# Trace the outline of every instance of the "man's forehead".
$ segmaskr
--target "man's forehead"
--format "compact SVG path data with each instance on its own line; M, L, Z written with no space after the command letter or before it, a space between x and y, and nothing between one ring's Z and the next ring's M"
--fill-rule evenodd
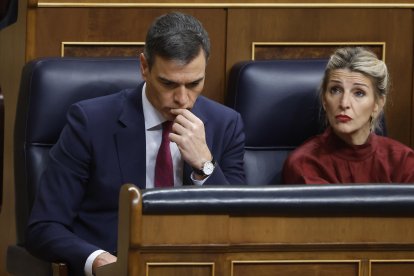
M160 59L153 64L152 72L159 80L180 83L189 83L202 80L205 76L206 65L203 57L198 57L189 63L185 64L172 60L165 60Z
M197 82L204 80L205 76L205 74L195 75L197 74L186 75L188 74L170 74L166 75L162 74L158 74L157 77L158 80L163 82L167 82L181 84L187 84Z

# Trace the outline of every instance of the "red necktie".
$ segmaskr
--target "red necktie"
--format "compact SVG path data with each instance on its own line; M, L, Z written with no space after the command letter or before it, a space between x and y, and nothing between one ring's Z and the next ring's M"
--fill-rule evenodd
M157 156L155 169L154 186L157 187L173 187L174 185L173 165L170 147L169 133L171 132L172 125L173 121L167 121L162 124L163 130L162 135L162 139L160 147Z

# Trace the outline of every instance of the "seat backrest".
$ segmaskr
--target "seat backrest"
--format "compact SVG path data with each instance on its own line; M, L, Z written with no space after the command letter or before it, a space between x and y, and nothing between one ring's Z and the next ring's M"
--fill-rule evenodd
M25 65L22 72L15 124L14 143L15 191L17 244L24 244L24 232L41 175L46 167L49 149L55 144L66 122L65 116L69 106L74 103L81 100L115 93L125 88L135 87L141 80L139 58L45 58L32 61Z
M17 21L18 11L18 0L4 0L0 2L0 30L16 22Z
M318 96L318 91L324 72L328 60L282 60L246 61L235 64L231 69L228 84L228 97L225 103L240 113L244 121L246 138L245 151L245 162L246 180L249 185L279 184L281 180L281 170L285 159L290 152L310 137L319 133L323 130L320 115L320 106Z

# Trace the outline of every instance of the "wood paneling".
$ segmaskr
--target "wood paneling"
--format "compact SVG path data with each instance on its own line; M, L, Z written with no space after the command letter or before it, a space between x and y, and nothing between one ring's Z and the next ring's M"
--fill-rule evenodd
M36 33L33 49L28 59L45 56L61 56L61 42L107 42L105 43L141 42L145 41L146 32L151 22L158 16L159 16L173 9L149 9L123 8L114 10L103 8L87 8L83 9L71 8L46 8L48 9L37 9L36 22L32 31ZM185 9L184 12L194 15L203 23L210 36L212 50L211 56L207 68L205 88L203 93L208 97L223 103L224 98L225 76L225 70L224 66L225 54L226 14L225 10L219 9Z
M328 59L333 52L338 48L348 46L357 47L357 46L369 49L375 53L377 57L384 60L385 56L385 43L376 45L374 44L363 44L361 43L349 45L351 44L327 43L322 44L306 43L262 43L258 42L253 44L252 55L252 59L257 60L280 59Z
M99 42L86 44L73 42L74 43L63 43L62 48L62 56L67 57L129 57L133 56L137 57L141 53L142 53L144 48L143 43L139 43L128 45L125 43L115 44L117 43L105 43Z
M414 260L385 260L381 261L374 261L370 262L370 276L376 276L399 275L414 275Z
M233 262L233 276L243 276L247 275L262 276L305 276L327 276L331 275L340 276L359 276L359 261L351 262L328 262L318 261L308 262L299 260L290 262L284 261L269 261L257 262L253 261L249 262Z
M157 2L152 0L79 0L75 1L71 0L32 0L33 5L47 6L48 5L77 5L81 6L95 4L116 6L115 5L123 6L121 5L148 6L157 6L174 5L178 6L187 5L193 6L198 5L202 5L206 7L223 7L246 6L258 6L269 5L280 6L282 7L289 4L298 5L311 5L320 4L325 6L336 5L343 5L347 6L351 4L365 6L369 4L396 6L396 4L412 4L412 1L408 0L400 0L396 3L391 0L349 0L345 2L341 0L299 0L301 1L293 0L228 0L224 1L212 0L180 0L179 2L172 0L165 0L161 2Z
M214 276L214 263L182 263L176 262L178 263L147 263L147 276L180 276L184 275L199 276Z
M257 217L252 218L248 217L232 217L230 228L230 235L233 242L238 243L246 242L250 243L254 241L262 243L272 242L289 243L295 243L299 244L304 243L323 244L327 243L340 244L345 242L352 243L358 243L359 241L372 242L377 242L387 240L387 242L397 244L410 243L411 237L414 237L414 221L410 218L402 218L350 217L345 218L339 217Z

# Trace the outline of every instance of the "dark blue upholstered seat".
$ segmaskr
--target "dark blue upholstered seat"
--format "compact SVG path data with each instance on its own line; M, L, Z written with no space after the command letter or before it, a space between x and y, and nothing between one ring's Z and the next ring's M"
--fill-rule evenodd
M245 165L247 184L252 185L279 184L281 168L286 157L291 151L310 137L323 131L320 115L320 107L318 97L318 90L323 75L327 60L311 60L283 60L247 61L238 63L233 66L230 73L228 83L228 97L225 103L240 113L245 123L246 143Z
M15 126L14 141L16 226L17 244L9 246L7 254L7 271L14 275L51 275L51 265L33 257L25 250L25 229L40 177L46 166L48 158L48 151L55 144L66 121L65 117L67 109L71 104L81 100L115 93L125 88L134 87L141 81L139 58L45 58L29 62L23 69L18 100Z

